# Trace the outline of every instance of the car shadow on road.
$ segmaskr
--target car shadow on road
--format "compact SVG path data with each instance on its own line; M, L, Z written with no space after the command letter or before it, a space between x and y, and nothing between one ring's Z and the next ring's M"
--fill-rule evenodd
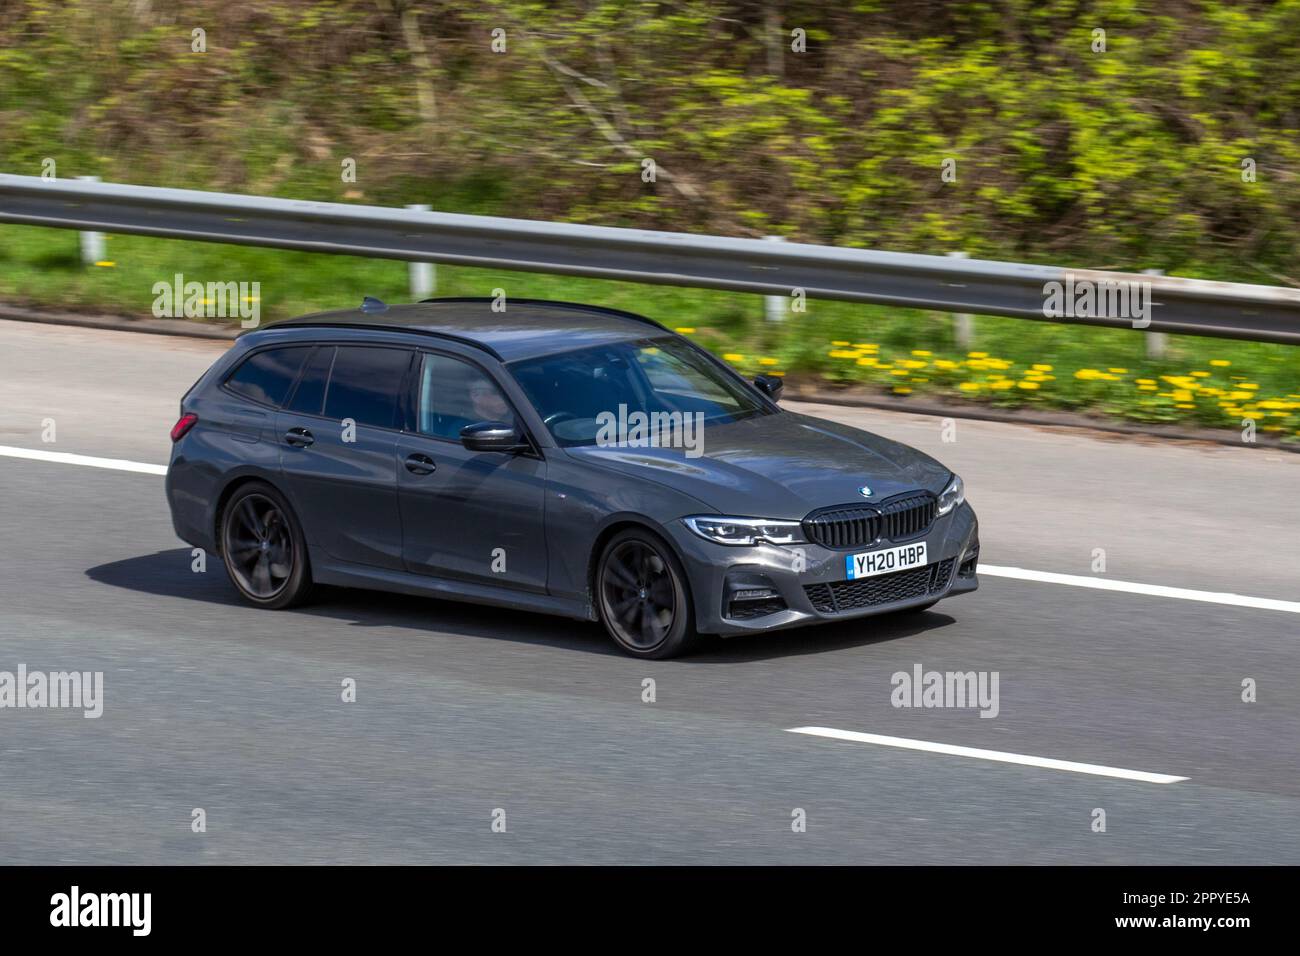
M313 602L285 613L341 620L354 627L398 627L421 631L436 630L450 634L547 646L608 656L623 657L599 624L502 608L368 590L324 587ZM828 652L906 638L955 623L949 615L933 610L921 613L892 615L729 638L707 636L697 652L679 661L690 665L750 662L798 655ZM194 572L192 551L180 548L111 562L88 569L85 575L96 582L141 593L243 609L248 607L236 593L218 559L202 573Z

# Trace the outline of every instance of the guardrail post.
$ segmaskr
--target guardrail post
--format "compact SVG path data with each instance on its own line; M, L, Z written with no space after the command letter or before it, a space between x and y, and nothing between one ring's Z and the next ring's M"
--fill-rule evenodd
M1156 332L1147 330L1145 342L1147 358L1163 360L1166 355L1168 342L1166 333ZM1142 274L1157 276L1164 274L1162 269L1145 269Z
M79 236L80 254L82 265L87 266L93 266L97 263L106 259L104 234L100 232L88 231L80 231ZM94 182L100 182L100 176L89 175L76 177L80 180Z
M431 262L423 262L411 261L409 265L409 277L410 293L413 300L418 302L426 298L432 297L436 289L436 277L435 264ZM430 211L431 207L427 204L408 204L405 208L421 211Z
M974 342L974 317L969 314L953 314L953 327L954 337L957 345L964 349L970 348ZM951 257L958 258L968 258L968 253L961 251L954 251L947 254Z
M765 317L768 322L783 322L788 310L788 296L768 295L765 298ZM770 235L764 237L767 241L780 242L786 241L783 236Z

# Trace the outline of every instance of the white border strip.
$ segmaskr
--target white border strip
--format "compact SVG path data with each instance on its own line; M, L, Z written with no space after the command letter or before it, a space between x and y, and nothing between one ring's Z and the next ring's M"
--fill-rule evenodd
M1010 753L830 728L810 726L786 729L788 732L841 740L875 744L919 751L994 761L1157 784L1169 784L1188 780L1185 777Z
M0 446L0 456L101 468L115 470L156 475L167 475L167 466L117 459L104 458L7 446Z
M1115 580L1103 578L1063 574L1011 567L986 565L981 563L978 567L978 574L1039 582L1139 594L1151 596L1295 613L1300 613L1300 602L1254 597L1222 592L1212 592Z

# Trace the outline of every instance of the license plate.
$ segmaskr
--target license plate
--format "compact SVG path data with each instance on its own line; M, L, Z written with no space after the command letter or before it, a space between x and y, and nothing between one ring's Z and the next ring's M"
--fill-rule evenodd
M863 578L927 565L927 549L925 541L886 549L845 556L847 579Z

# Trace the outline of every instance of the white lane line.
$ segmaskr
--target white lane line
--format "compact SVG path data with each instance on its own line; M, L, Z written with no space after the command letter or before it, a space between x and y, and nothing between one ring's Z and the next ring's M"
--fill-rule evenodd
M1095 589L1139 594L1160 597L1295 613L1300 613L1300 602L1254 597L1223 592L1212 592L1084 576L1054 573L1019 568L986 565L981 563L978 567L978 574Z
M1011 753L822 727L807 727L789 728L788 732L827 738L896 747L906 749L1058 770L1158 784L1169 784L1187 780L1185 777Z
M156 475L166 475L168 466L118 459L105 458L8 446L0 446L0 456L85 466Z

